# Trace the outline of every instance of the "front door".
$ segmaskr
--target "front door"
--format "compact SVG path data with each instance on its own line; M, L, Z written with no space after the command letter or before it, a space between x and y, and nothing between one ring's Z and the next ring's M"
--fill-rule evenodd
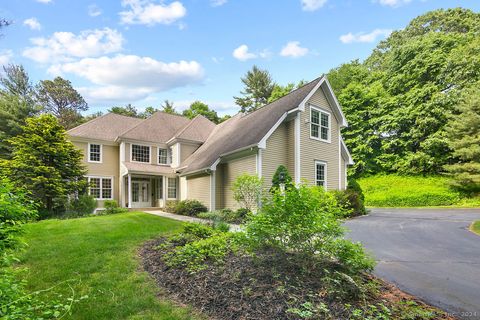
M132 207L136 208L151 207L151 200L150 196L151 192L151 188L150 181L132 181Z

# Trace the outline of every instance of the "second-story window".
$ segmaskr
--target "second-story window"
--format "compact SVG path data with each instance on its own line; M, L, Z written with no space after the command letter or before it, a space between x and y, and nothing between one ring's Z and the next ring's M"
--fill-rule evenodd
M161 164L168 164L168 154L167 149L158 148L158 163Z
M89 144L88 160L90 162L102 162L102 145L98 144Z
M311 129L310 133L312 138L326 141L330 141L330 116L328 113L312 107L311 112L310 119Z
M131 157L132 161L149 163L150 161L150 148L149 146L139 145L132 144Z

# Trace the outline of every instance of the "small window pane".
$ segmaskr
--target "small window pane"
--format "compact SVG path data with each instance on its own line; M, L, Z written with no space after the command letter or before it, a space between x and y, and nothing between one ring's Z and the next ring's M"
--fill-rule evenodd
M319 136L319 126L315 124L312 123L311 126L311 135L314 137L318 138Z
M315 124L319 124L319 112L315 110L312 110L311 113L311 122Z
M148 146L136 145L132 145L132 161L142 162L146 162L146 163L150 162L150 147Z
M327 114L323 113L321 115L321 125L328 128L329 120L329 116Z
M321 128L321 139L326 140L328 140L328 128L322 127Z
M90 157L89 161L100 162L101 160L101 145L97 144L90 144L89 157Z
M158 163L161 164L167 164L168 162L168 160L167 149L158 149Z

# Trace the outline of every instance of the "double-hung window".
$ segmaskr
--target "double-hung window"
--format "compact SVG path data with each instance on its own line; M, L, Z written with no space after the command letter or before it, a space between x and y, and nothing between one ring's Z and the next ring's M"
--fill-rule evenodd
M168 178L168 182L167 197L170 199L176 199L177 197L177 179L175 178Z
M132 144L131 148L131 161L139 162L150 163L150 146L148 146Z
M158 148L158 164L168 164L168 154L167 149Z
M319 109L311 107L310 116L310 123L311 127L310 130L310 134L312 138L321 140L326 141L330 141L330 114Z
M315 161L315 183L317 186L321 186L326 187L326 186L327 166L325 162L319 161Z
M111 177L88 177L89 193L93 197L98 200L107 200L112 199L113 190L112 192L113 185Z
M95 144L89 143L88 146L88 162L94 162L101 163L102 161L102 145L100 144Z

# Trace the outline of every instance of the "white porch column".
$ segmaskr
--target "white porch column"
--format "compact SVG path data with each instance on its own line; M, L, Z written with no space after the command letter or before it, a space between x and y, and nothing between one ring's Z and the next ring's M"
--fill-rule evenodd
M128 208L132 208L132 189L131 178L131 174L128 174Z

